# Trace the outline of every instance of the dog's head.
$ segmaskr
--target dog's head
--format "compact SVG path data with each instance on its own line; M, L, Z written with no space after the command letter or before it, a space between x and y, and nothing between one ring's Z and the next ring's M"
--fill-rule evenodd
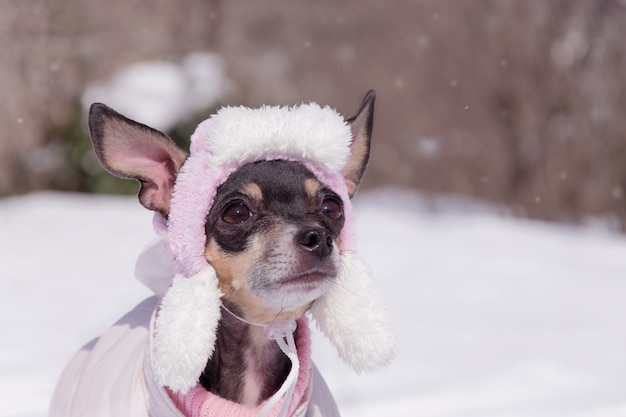
M320 179L303 162L281 159L270 159L246 163L230 174L218 188L205 221L206 244L204 255L216 271L224 298L249 320L264 322L286 315L299 317L313 301L323 295L332 284L339 271L340 234L344 223L344 202L339 194ZM138 180L141 185L139 200L144 207L168 217L178 175L188 155L163 133L133 121L100 104L94 104L90 110L89 127L96 155L105 169L117 176ZM374 95L371 91L364 99L355 116L347 120L352 133L350 156L341 170L349 198L356 192L369 158L374 104ZM211 176L213 172L203 172L202 175Z
M337 239L344 222L341 198L334 192L326 187L301 163L275 160L254 163L243 166L234 173L220 186L206 224L207 238L206 257L216 270L225 299L235 304L248 320L266 322L280 311L292 312L306 308L309 303L325 293L337 273L339 266Z

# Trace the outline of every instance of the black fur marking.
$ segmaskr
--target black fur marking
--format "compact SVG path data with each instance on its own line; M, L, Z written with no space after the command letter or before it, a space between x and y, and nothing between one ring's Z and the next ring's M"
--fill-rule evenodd
M231 315L223 311L218 327L215 348L212 357L208 362L199 380L200 384L208 391L225 399L236 402L242 401L237 396L242 393L244 382L242 376L246 350L253 348L249 333L249 326ZM276 345L269 346L273 352L273 360L269 361L274 366L263 369L257 374L265 376L265 390L260 394L263 399L268 398L274 394L274 387L279 387L286 378L291 368L289 360ZM235 305L223 300L228 309L238 314L242 314Z
M218 188L215 201L208 215L205 229L208 241L213 236L220 247L227 252L241 252L248 247L250 236L256 233L262 233L274 224L277 217L294 225L324 227L332 237L336 237L343 227L344 219L333 220L323 215L320 209L324 198L329 197L341 201L337 194L326 188L322 188L314 200L306 193L305 181L316 177L304 165L290 161L277 160L273 161L261 161L245 165L235 172ZM249 222L238 224L228 224L221 219L222 213L236 199L241 200L253 214ZM257 202L238 191L248 183L257 184L263 193L263 201Z

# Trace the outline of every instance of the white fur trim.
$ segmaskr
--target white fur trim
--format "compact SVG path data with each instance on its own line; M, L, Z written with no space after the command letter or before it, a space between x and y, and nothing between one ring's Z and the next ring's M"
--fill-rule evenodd
M214 350L217 326L221 315L220 308L222 294L218 286L218 281L214 268L209 266L189 278L179 275L175 276L172 286L162 299L156 320L152 360L153 370L156 382L177 392L185 393L196 384Z
M387 313L369 270L362 260L355 255L346 253L341 256L342 267L341 272L336 281L325 296L315 301L311 309L311 314L318 327L336 348L340 357L358 373L372 371L381 366L387 365L395 356L395 338L389 322Z
M211 155L211 163L215 166L244 163L264 159L268 159L268 155L291 156L298 159L312 161L318 164L329 172L336 173L342 169L349 157L352 137L350 128L341 115L330 107L321 107L314 103L289 108L285 107L267 106L257 109L242 107L226 107L219 110L209 121L211 127L204 138L204 144Z

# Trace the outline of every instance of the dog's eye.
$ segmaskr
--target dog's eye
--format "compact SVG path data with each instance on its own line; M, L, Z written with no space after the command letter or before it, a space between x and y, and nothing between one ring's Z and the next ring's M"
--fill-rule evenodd
M226 223L233 224L240 224L245 222L250 219L251 213L244 203L240 201L236 201L227 206L223 213L222 218Z
M340 219L343 213L342 211L342 207L340 203L337 199L333 198L326 198L322 204L321 210L324 215L332 220L336 220Z

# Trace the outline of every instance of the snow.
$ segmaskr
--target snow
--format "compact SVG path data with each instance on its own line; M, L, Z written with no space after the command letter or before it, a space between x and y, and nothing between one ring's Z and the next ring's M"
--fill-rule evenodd
M371 264L395 323L399 342L397 359L391 366L371 375L356 375L338 359L328 342L316 333L314 343L314 359L335 395L344 416L539 417L626 417L626 237L604 231L551 225L510 218L500 210L452 199L436 201L433 205L417 195L388 190L362 194L355 202L361 253ZM0 263L5 271L0 286L0 315L3 332L0 353L0 417L44 417L57 376L74 353L150 293L133 278L135 257L152 238L151 214L140 207L134 198L47 193L0 199Z

